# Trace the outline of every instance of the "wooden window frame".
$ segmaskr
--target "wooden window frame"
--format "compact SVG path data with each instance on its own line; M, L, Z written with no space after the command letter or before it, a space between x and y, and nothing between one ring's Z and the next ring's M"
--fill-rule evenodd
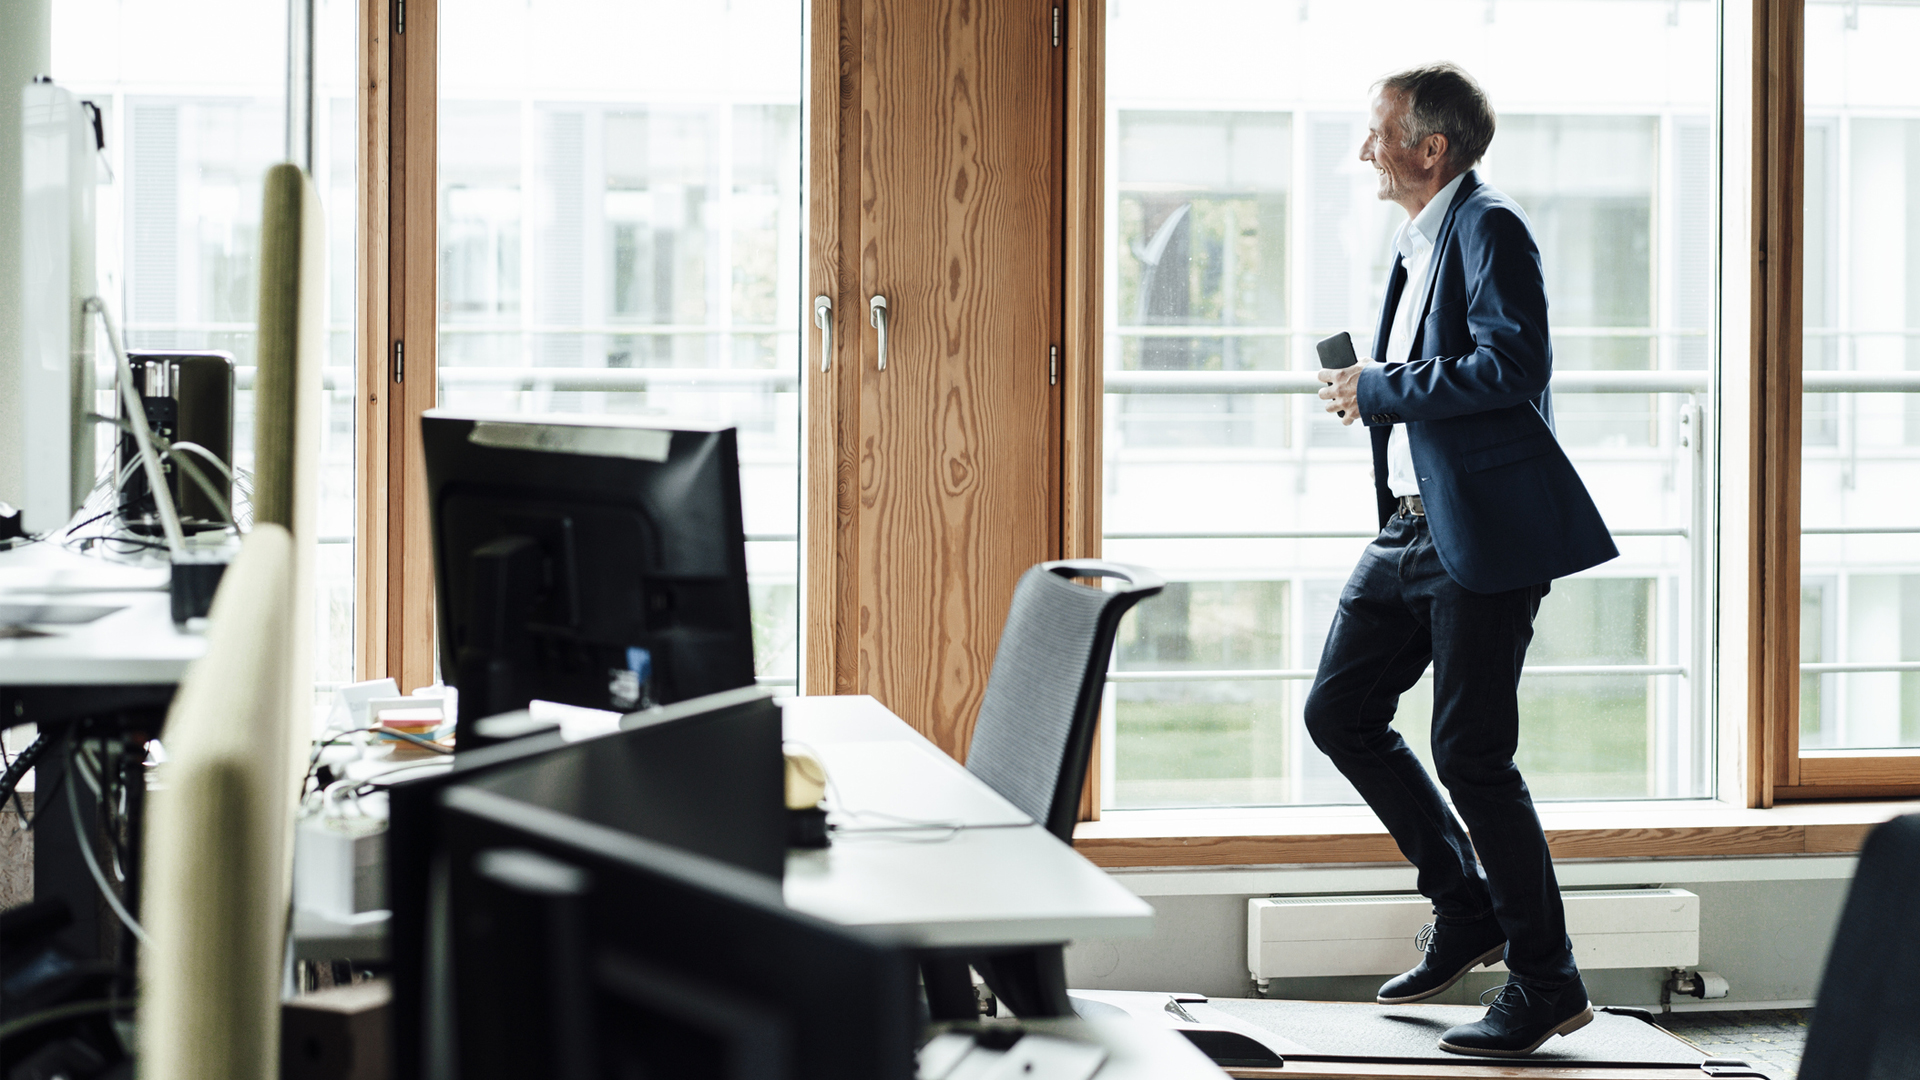
M356 669L359 680L394 677L403 692L433 683L435 675L433 581L419 416L437 402L437 0L360 0L359 17L358 354L356 428Z
M1722 281L1731 285L1743 260L1749 268L1747 289L1725 288L1720 308L1726 356L1748 352L1748 365L1725 364L1724 415L1749 421L1728 427L1720 479L1724 491L1747 487L1749 512L1722 515L1721 656L1745 656L1747 668L1720 681L1722 799L1706 805L1731 815L1722 825L1698 826L1699 804L1666 810L1684 833L1568 826L1566 853L1675 855L1671 842L1688 835L1717 838L1681 846L1724 854L1726 831L1759 829L1766 850L1834 850L1857 842L1858 825L1909 807L1889 803L1861 804L1799 847L1739 811L1792 800L1920 797L1920 751L1801 753L1798 744L1798 674L1804 0L1728 0L1723 10L1723 41L1749 43L1748 64L1725 43L1725 101L1750 107L1725 110L1727 172L1746 167L1752 190L1723 214ZM359 679L393 676L406 691L434 679L433 586L418 416L435 403L437 318L437 1L405 0L405 32L396 32L397 0L360 0L358 323L356 666ZM1102 310L1105 6L1100 0L1065 0L1067 91L1066 319L1063 354L1063 551L1079 558L1101 554ZM1133 813L1100 823L1097 772L1083 801L1083 845L1109 865L1204 865L1221 855L1270 862L1396 859L1377 836L1363 843L1321 841L1309 817L1280 829L1233 814L1149 823ZM833 105L849 62L836 69L817 64L808 77L812 184L831 186L838 170L857 167ZM828 554L806 560L806 592L821 586L834 549L832 502L844 497L842 469L807 484L805 543ZM834 640L805 607L803 686L828 693L844 684ZM809 379L805 457L813 461L844 406L823 382ZM839 34L833 4L817 4L811 31ZM405 380L395 380L395 342L405 343ZM809 372L817 370L817 337L809 329ZM834 230L816 220L814 247ZM833 262L834 253L814 250L808 260Z
M1782 801L1920 796L1920 749L1803 751L1799 743L1803 324L1805 127L1805 0L1753 0L1752 73L1751 329L1750 562L1749 712L1746 793L1748 806L1770 807Z
M1062 549L1064 558L1100 558L1103 552L1103 404L1105 84L1104 49L1107 5L1104 0L1064 0L1066 64L1065 183L1065 299L1062 422ZM1079 810L1080 821L1100 821L1102 800L1102 737L1096 728Z

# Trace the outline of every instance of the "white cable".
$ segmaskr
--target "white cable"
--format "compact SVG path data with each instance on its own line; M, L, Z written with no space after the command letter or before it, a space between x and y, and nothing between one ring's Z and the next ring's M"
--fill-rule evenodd
M350 778L343 778L335 781L322 791L320 806L320 817L327 818L337 816L334 811L336 792L347 790L363 782Z
M118 918L142 944L150 944L147 934L127 910L118 896L108 883L93 853L91 835L84 825L78 804L75 785L69 780L66 792L77 844L88 869L103 897ZM70 749L67 760L69 773L75 768L75 758Z
M227 464L209 450L197 443L185 440L176 440L171 442L169 447L172 452L191 452L204 458L222 473L230 483L234 481L234 474Z
M397 766L367 778L363 783L367 786L377 789L383 788L407 778L396 774L427 768L451 771L453 764L452 755L442 757L425 759Z
M118 386L139 451L170 553L176 560L185 556L185 538L158 455L155 451L143 403L133 384L132 369L116 328L101 298L94 295L83 302L83 310L99 315L116 362Z
M193 460L179 453L181 445L176 443L169 448L168 457L177 458L177 463L190 479L196 483L229 525L235 524L234 517L226 500Z
M84 769L79 769L76 774L87 784L97 801L104 799L103 798L99 785L92 773ZM76 755L72 755L84 762L84 748Z
M221 494L186 454L196 454L212 464L232 484L234 474L218 457L199 444L184 440L170 441L159 437L159 452L168 458L176 458L185 475L204 492L230 525L236 522L226 497ZM127 462L119 472L114 485L115 492L123 488L135 469L141 467L142 461ZM134 433L131 424L121 419L94 414L91 418L96 422L108 424L130 435Z

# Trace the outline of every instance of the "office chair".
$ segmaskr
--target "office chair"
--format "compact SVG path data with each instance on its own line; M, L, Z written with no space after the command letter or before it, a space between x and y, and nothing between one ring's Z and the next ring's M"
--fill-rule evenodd
M968 749L966 768L1065 842L1071 842L1117 629L1122 616L1140 601L1164 590L1164 580L1146 568L1099 560L1072 560L1043 563L1029 569L1017 584ZM1074 584L1072 578L1117 579L1124 586L1112 592Z
M1920 986L1913 974L1920 969L1920 815L1909 815L1881 824L1867 837L1830 952L1800 1069L1800 1080L1920 1076L1920 999Z
M1110 657L1121 617L1137 603L1162 591L1165 582L1150 569L1099 560L1045 562L1029 569L1017 584L968 749L966 768L1066 843L1070 844L1092 749ZM1073 1010L1066 996L1063 954L1058 945L988 955L952 955L923 958L922 967L931 1010L938 1019L964 1019L976 1015L967 965L971 964L1016 1014L1027 1016L1070 1016ZM1075 584L1073 578L1107 578L1122 583L1118 590L1103 590Z

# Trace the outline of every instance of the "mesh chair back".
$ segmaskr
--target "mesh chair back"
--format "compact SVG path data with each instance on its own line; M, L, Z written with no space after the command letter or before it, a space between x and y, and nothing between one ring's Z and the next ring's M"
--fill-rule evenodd
M1830 952L1799 1073L1800 1080L1877 1080L1920 1075L1920 983L1914 979L1920 968L1920 815L1908 815L1878 826L1866 840Z
M1162 579L1144 568L1092 559L1043 563L1028 570L1018 582L969 747L966 768L1064 841L1070 841L1087 768L1111 651L1121 616L1136 603L1163 590ZM1124 584L1115 592L1074 584L1074 577L1114 578Z

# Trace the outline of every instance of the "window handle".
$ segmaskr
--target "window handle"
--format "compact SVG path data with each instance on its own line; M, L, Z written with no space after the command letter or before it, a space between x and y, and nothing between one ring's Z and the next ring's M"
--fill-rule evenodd
M885 371L887 364L887 328L888 306L886 299L883 295L875 295L870 300L870 325L878 329L878 370Z
M830 298L824 294L816 297L814 301L814 324L821 330L821 360L820 371L825 374L829 370L832 352L832 304Z

